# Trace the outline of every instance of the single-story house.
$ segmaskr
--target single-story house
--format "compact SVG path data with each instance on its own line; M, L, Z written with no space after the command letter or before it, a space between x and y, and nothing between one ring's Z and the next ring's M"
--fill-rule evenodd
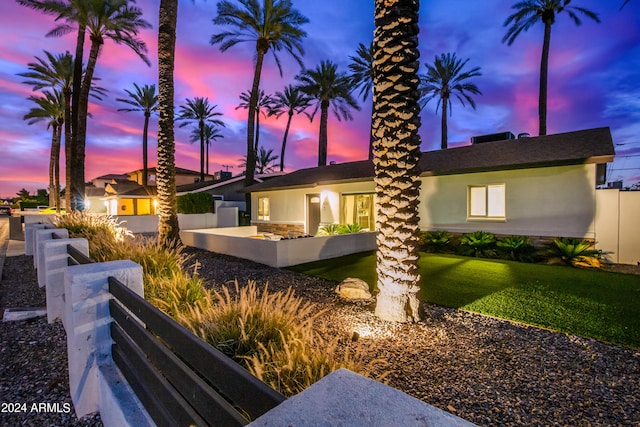
M481 230L503 235L525 235L544 238L561 236L595 239L596 185L604 183L606 163L612 161L615 153L610 128L598 128L552 135L475 143L467 146L421 153L419 223L422 230L444 229L459 233ZM327 224L358 224L365 229L375 230L375 199L374 169L371 161L366 160L304 169L248 187L252 202L251 222L261 231L285 235L315 234L320 226Z

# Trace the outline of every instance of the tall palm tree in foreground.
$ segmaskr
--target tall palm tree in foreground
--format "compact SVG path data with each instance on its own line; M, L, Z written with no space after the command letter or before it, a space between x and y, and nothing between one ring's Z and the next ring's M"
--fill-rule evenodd
M32 96L28 98L31 101L35 102L37 106L30 109L28 113L24 115L23 120L29 120L28 123L30 125L43 120L47 122L47 128L52 128L52 133L49 168L49 206L56 206L59 213L60 205L60 179L59 164L61 141L62 126L64 122L65 112L65 104L63 94L54 88L53 92L48 91L44 91L41 97Z
M271 95L265 95L264 90L259 90L256 106L255 125L255 141L253 147L254 152L257 152L259 144L260 130L260 117L261 115L266 118L268 113L271 109L273 103L273 99ZM251 91L244 91L239 97L242 102L234 109L244 108L248 110L250 107Z
M401 322L416 321L420 318L418 297L420 277L417 264L419 229L418 225L420 137L418 133L420 125L420 108L418 104L418 87L420 81L418 75L418 22L419 0L375 0L374 63L374 102L373 133L375 137L374 152L374 163L376 190L377 270L379 292L375 311L377 316L384 320Z
M134 82L134 91L124 89L129 98L116 98L116 100L129 105L130 107L117 109L118 111L135 112L142 112L144 116L142 143L143 173L142 184L145 188L148 184L148 127L151 114L157 111L158 98L155 85L145 85L140 87Z
M174 128L174 75L176 32L178 5L178 0L160 0L159 9L158 48L158 139L156 176L158 203L158 242L165 247L177 247L181 245L177 212L177 201L175 179L175 151Z
M362 43L360 43L356 52L356 56L350 56L351 63L348 65L351 72L350 78L351 77L354 87L360 89L359 94L362 100L366 102L372 90L373 84L373 67L374 47L373 43L370 43L369 48ZM374 139L370 130L370 139L368 153L368 157L371 161L373 157L373 143ZM372 117L373 115L373 106L372 104Z
M205 170L204 166L205 154L205 126L207 123L218 126L225 126L223 122L214 118L223 114L214 110L218 105L210 105L207 97L196 97L195 99L186 99L186 105L181 106L177 120L184 121L179 127L183 127L189 124L189 122L197 122L198 127L200 134L200 180L205 181Z
M299 90L317 100L316 107L311 117L314 117L319 108L321 112L319 136L318 166L323 166L327 164L328 117L329 107L333 111L337 119L353 120L350 109L361 109L351 94L352 82L347 74L337 72L337 65L330 61L324 60L314 70L305 70L295 78L300 82Z
M203 131L206 150L205 159L206 157L206 174L209 174L209 146L211 142L224 137L218 130L218 126L213 126L209 123L205 123ZM190 135L190 142L200 142L201 138L201 131L199 127L195 127L192 131Z
M455 96L464 107L464 99L475 109L476 105L474 101L469 94L482 94L476 85L466 81L474 77L481 76L480 67L475 67L470 70L462 71L469 59L464 60L458 59L454 53L447 53L436 56L433 64L425 64L428 72L420 78L422 82L420 89L421 95L420 103L423 108L428 102L434 98L438 99L436 110L441 106L442 110L441 127L441 148L446 149L448 145L447 111L450 115L452 110L451 95Z
M281 75L283 70L276 52L284 49L302 66L301 56L304 52L301 41L307 34L300 27L308 22L307 18L294 8L291 0L240 0L236 2L223 0L217 3L217 15L212 22L217 25L230 26L230 30L215 34L211 38L211 44L218 44L223 52L241 42L254 42L256 47L255 65L247 123L247 164L245 182L247 186L253 184L255 168L255 121L257 102L264 57L268 51L272 51ZM247 212L251 212L251 196L247 192L246 203Z
M544 26L544 35L540 68L539 101L539 135L547 135L547 96L548 64L550 44L551 29L556 20L556 16L565 11L577 26L581 25L579 14L583 15L599 23L600 21L597 14L584 8L575 6L569 6L571 0L523 0L511 6L516 11L506 19L503 25L509 27L502 41L507 42L509 47L522 32L526 31L538 22L542 22Z
M312 98L305 95L296 87L289 85L281 92L275 93L269 114L274 115L279 118L283 114L287 113L287 121L282 142L280 158L280 171L284 171L284 166L285 150L291 122L294 114L304 113L311 120L311 116L305 111L311 104Z

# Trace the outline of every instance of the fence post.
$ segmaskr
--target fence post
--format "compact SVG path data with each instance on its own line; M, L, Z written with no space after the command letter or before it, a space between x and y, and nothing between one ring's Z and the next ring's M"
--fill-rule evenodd
M68 267L64 273L65 301L65 316L68 322L67 333L67 342L70 391L76 414L78 418L99 410L99 389L98 366L113 364L111 353L111 341L109 325L112 320L109 311L108 301L112 297L108 291L108 277L114 277L139 294L143 295L142 267L130 260L122 260L102 263L87 264Z
M39 287L45 287L45 264L47 260L43 253L43 249L45 242L54 239L54 237L67 239L69 236L67 229L59 228L48 228L44 229L35 230L34 260L37 272L37 278Z
M38 270L38 277L42 273L44 277L44 284L46 288L47 315L48 323L53 323L57 317L61 319L66 330L68 333L67 322L65 316L65 299L64 272L68 266L68 259L67 246L70 245L85 255L89 256L88 241L83 238L75 238L71 239L55 239L44 241L40 251L41 257L45 261Z
M36 230L42 229L46 229L46 224L36 223L25 223L25 255L34 255L34 235Z

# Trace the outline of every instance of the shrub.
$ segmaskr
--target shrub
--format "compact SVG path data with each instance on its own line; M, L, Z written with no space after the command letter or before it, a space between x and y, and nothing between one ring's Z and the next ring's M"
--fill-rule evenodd
M108 215L99 215L83 212L76 211L65 215L56 217L54 221L55 225L60 228L66 228L69 232L69 238L84 238L88 240L90 258L97 262L101 262L119 259L115 253L118 247L127 238L133 235L113 217Z
M196 276L191 276L177 272L173 272L169 275L147 275L145 281L145 299L171 317L175 319L181 314L189 312L194 307L205 307L211 304L211 297L208 292L204 288L202 280Z
M496 255L495 246L496 239L493 233L481 231L475 231L475 232L463 234L460 240L460 249L463 254L468 255L472 254L477 257L492 257Z
M429 231L422 233L421 238L421 246L425 251L430 252L437 253L445 251L446 248L451 245L452 234L445 230L435 230L433 231Z
M556 238L549 246L549 257L548 262L552 264L563 264L578 267L600 268L602 266L601 259L601 253L597 250L591 248L591 243L585 240L570 238Z
M496 244L499 249L510 259L525 262L531 262L534 260L535 252L535 248L531 243L530 239L526 236L508 236L499 240Z
M361 225L357 224L340 224L338 228L338 234L344 234L357 233L363 231L363 227Z
M177 197L178 208L178 212L184 214L189 214L208 213L212 212L212 197L209 193L203 192L198 193L190 193Z
M328 224L319 228L319 229L316 235L318 236L322 236L335 235L339 234L340 228L340 224Z

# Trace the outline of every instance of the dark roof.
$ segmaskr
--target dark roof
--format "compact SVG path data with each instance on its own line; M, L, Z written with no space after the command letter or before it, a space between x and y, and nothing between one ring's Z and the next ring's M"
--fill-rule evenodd
M488 142L443 150L423 152L420 161L422 176L455 174L490 171L592 163L605 163L613 160L615 152L609 127L605 127L552 135ZM359 161L311 168L298 170L281 177L247 187L246 192L273 190L288 187L311 187L319 185L340 182L371 180L374 175L373 163L368 160Z
M195 175L199 176L201 172L175 166L175 170L176 174L185 175ZM149 173L157 173L157 171L156 167L149 167L148 170ZM142 167L141 169L137 169L128 173L134 173L141 172L143 171ZM205 177L213 177L213 175L207 174L205 174Z
M245 179L244 175L239 175L228 179L208 181L201 181L194 183L177 186L177 193L186 193L202 191L206 191L232 184ZM257 182L261 182L283 176L285 174L281 172L273 172L275 173L261 174L256 174L254 178Z

